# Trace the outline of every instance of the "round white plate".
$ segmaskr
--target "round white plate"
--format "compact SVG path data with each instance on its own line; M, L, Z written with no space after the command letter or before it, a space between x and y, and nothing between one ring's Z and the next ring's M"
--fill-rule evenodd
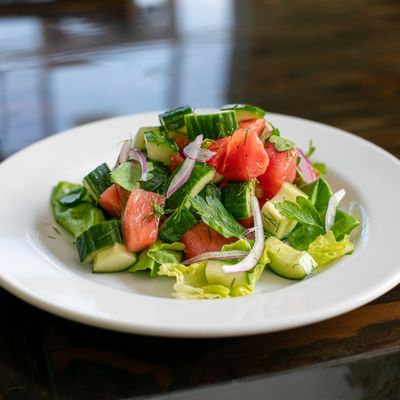
M0 284L7 290L25 301L54 314L89 325L125 332L164 336L187 337L209 337L234 336L275 331L305 325L341 314L364 304L383 294L400 282L400 263L398 253L398 238L400 194L400 162L396 158L374 145L353 135L325 125L289 116L269 114L269 119L283 134L306 150L311 138L317 149L312 159L327 163L329 173L327 177L334 189L345 188L347 195L343 204L344 208L352 207L362 220L362 225L354 234L356 251L328 268L300 282L291 282L265 271L252 296L219 300L176 300L170 296L174 279L164 277L150 279L145 273L92 274L89 267L80 264L71 237L54 223L48 199L52 189L60 179L79 183L84 175L104 161L111 165L115 162L120 142L139 127L157 124L157 113L147 113L101 121L76 128L37 143L11 157L0 165L0 185L2 192L0 212Z

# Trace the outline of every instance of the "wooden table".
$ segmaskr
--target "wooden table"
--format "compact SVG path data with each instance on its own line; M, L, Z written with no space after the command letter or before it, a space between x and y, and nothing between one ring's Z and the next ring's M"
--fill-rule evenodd
M51 3L0 5L0 159L50 134L89 121L111 116L165 108L186 103L199 107L213 107L229 102L253 103L272 111L304 117L343 128L376 143L396 156L400 157L400 5L394 1L350 0L326 1L300 0L295 2L273 1L165 1L148 8L124 1L65 1ZM400 286L372 303L337 318L298 329L249 337L209 340L164 339L122 334L85 326L42 312L0 289L0 399L114 399L173 392L178 389L199 388L203 385L284 372L333 360L347 362L353 357L367 358L400 350ZM368 398L398 398L400 391L395 374L377 378ZM395 371L400 372L399 364L394 364Z

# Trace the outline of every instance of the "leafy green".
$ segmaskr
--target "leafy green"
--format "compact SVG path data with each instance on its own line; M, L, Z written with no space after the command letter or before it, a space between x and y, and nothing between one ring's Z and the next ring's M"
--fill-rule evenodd
M62 206L72 207L81 203L85 201L85 199L87 192L86 188L82 186L83 187L78 187L73 189L66 195L60 198L58 201Z
M142 251L144 252L140 253L139 257L136 263L128 269L128 272L134 272L148 270L150 271L150 276L157 276L158 271L159 267L159 264L157 263L152 259L148 256L147 251Z
M316 238L309 246L308 251L317 262L319 266L324 265L353 251L354 250L354 246L350 241L346 234L343 240L337 241L332 231L328 231L325 235L321 235Z
M248 295L253 291L256 283L259 279L263 271L265 266L269 261L265 248L263 255L256 266L251 270L245 273L247 278L244 284L226 286L222 284L211 284L207 281L206 272L207 261L206 261L185 266L181 264L169 263L161 264L158 274L163 276L176 277L173 296L182 299L201 299L224 298ZM245 251L249 251L251 248L250 242L240 238L237 242L223 246L221 251L238 250ZM225 262L237 262L238 260L234 261L230 260Z
M221 200L222 196L222 192L220 188L214 184L213 183L209 183L211 184L208 184L197 194L205 200L207 196L215 197L216 198L220 200Z
M204 199L198 195L194 197L190 196L189 199L192 205L198 213L205 224L209 225L210 227L214 229L226 238L235 237L240 238L244 231L243 226L238 223L223 205L220 200L215 197L208 196Z
M336 213L335 220L333 225L331 229L333 232L337 240L342 240L346 234L349 235L356 227L360 225L360 222L355 218L339 209L338 209Z
M291 245L293 247L299 250L307 250L311 242L312 242L320 235L325 233L325 230L320 227L304 224L298 224L295 230L290 233L287 239Z
M121 164L111 172L111 181L118 184L125 189L131 192L134 188L138 188L140 186L139 181L142 175L142 171L139 162L132 162L128 161Z
M319 227L323 229L323 223L319 214L312 202L308 199L301 196L296 197L296 202L288 201L287 200L281 203L276 204L275 206L280 212L284 216L294 221L300 222L309 225Z
M81 199L79 204L70 206L60 204L60 200L65 198L70 195L82 190L83 186L63 181L61 180L53 190L51 197L51 203L54 216L57 222L76 237L92 226L103 221L104 221L104 215L102 211L94 205L89 195L87 194Z
M312 164L314 169L318 172L320 176L325 176L326 174L326 164L322 163L319 163L317 162Z
M161 163L157 162L153 162L153 169L151 172L151 176L148 176L148 180L143 183L144 190L154 192L161 194L165 194L168 188L170 174L167 166L166 166Z
M136 161L128 161L121 164L111 172L111 181L118 184L126 190L131 191L135 188L141 187L139 182L142 176L142 169L140 163ZM153 164L147 161L147 170L148 180L153 178L151 171L153 171Z
M332 190L324 178L320 178L315 181L311 183L301 186L301 190L308 195L311 201L315 206L316 210L321 214L323 212L324 214L327 208L329 200L333 193Z
M150 269L150 276L156 276L158 272L160 265L165 263L178 264L181 260L182 256L182 252L185 247L183 243L177 242L169 244L170 243L164 243L159 240L157 242L150 246L147 250L142 252L139 256L138 261L127 271L132 272L137 272L135 271Z
M280 134L280 130L277 128L273 126L272 129L272 133L271 131L270 137L275 136L281 136Z
M313 144L313 142L311 139L309 142L309 147L307 153L305 154L307 158L311 157L314 152L315 152L316 148Z
M181 264L161 264L158 274L162 276L176 277L176 282L174 286L175 293L172 293L174 297L182 299L202 299L225 298L229 297L230 289L222 285L208 285L205 273L206 262L199 263L195 263L188 266L185 266Z
M283 152L291 149L296 147L295 143L281 136L276 135L272 135L269 137L269 141L274 144L275 149L279 152Z

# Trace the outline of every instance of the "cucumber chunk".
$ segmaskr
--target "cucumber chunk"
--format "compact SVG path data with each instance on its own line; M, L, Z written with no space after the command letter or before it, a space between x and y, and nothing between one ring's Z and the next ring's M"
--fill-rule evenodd
M135 253L128 252L123 244L117 242L111 247L99 251L94 255L92 271L96 273L117 272L123 271L127 269L131 266L137 261L137 257Z
M195 139L198 135L203 134L204 139L205 138L215 139L231 135L238 127L236 115L234 111L224 111L215 114L195 115L185 115L185 121L188 136L191 140Z
M275 206L275 204L280 203L286 200L291 201L295 201L298 196L301 196L307 198L307 195L291 183L285 182L277 194L270 200L265 203L262 209L263 222L264 230L280 239L286 237L289 233L293 231L297 224L298 223L282 215Z
M151 131L146 131L144 134L145 141L145 145L149 159L153 161L158 161L163 163L169 166L171 155L179 150L175 142L169 139L167 135L163 131L153 130Z
M251 204L251 198L254 193L255 187L255 180L245 182L229 182L224 190L224 203L226 207L236 219L247 218L252 217Z
M112 184L111 179L111 172L107 164L103 163L97 167L83 178L83 184L86 189L96 202L97 202L101 194Z
M92 226L81 234L76 239L76 243L80 260L85 264L90 263L99 251L110 247L117 243L123 243L123 240L121 232L120 221L114 220L106 221Z
M238 121L240 121L259 118L264 118L266 114L266 111L256 106L245 104L229 104L222 107L221 106L221 110L232 110L236 112L236 116Z
M179 241L183 235L195 225L199 222L198 221L191 211L187 207L183 207L175 210L171 215L161 226L159 230L159 237L163 242L171 243Z
M285 278L297 280L301 280L311 273L317 265L317 263L307 251L300 251L284 243L278 239L271 236L266 240L267 252L268 256L270 259L270 263L269 267L277 274Z
M141 150L145 150L146 148L145 137L144 135L146 131L160 131L161 129L161 127L140 127L135 137L134 147L137 149Z
M189 105L184 106L168 110L163 113L159 115L160 122L163 128L167 131L179 130L180 133L184 133L185 123L185 115L193 114L193 110Z
M189 178L184 185L181 186L172 196L168 198L166 204L166 208L174 209L179 207L182 203L182 202L186 200L187 196L196 196L213 178L215 174L215 169L211 167L206 163L196 162ZM190 207L190 202L187 202L187 206Z
M222 267L225 263L221 261L208 261L205 268L205 273L207 281L210 284L222 285L226 287L231 288L239 286L246 285L250 283L248 277L248 272L243 272L227 273L223 271Z

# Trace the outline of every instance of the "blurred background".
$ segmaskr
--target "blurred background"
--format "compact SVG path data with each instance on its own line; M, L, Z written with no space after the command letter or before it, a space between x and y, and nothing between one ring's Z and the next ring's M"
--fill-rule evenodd
M392 142L399 132L400 86L400 71L399 58L400 6L397 0L292 0L38 0L34 1L0 0L0 160L43 137L86 122L120 115L167 108L187 104L197 107L218 107L227 102L253 103L270 111L301 116L334 125L356 133L400 155L400 141Z

